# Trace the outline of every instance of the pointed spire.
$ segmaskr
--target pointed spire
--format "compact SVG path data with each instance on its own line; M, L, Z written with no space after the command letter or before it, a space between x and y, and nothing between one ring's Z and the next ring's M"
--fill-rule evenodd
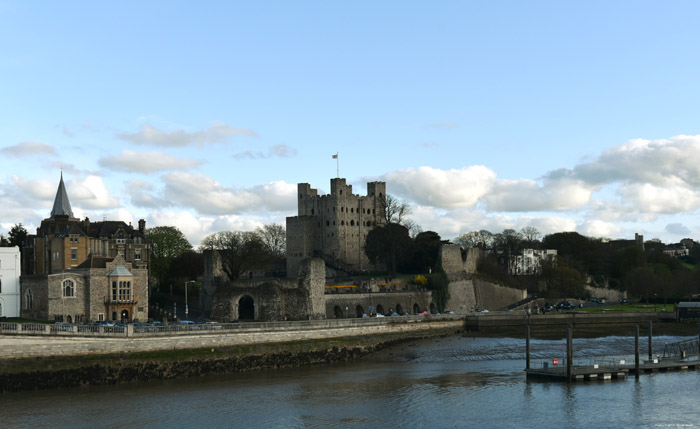
M61 176L53 207L51 214L51 218L61 215L66 217L66 214L69 218L73 218L73 215L68 197L63 180L62 171Z

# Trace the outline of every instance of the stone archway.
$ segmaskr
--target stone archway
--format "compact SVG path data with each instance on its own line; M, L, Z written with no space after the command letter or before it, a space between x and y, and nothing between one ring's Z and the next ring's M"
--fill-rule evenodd
M362 318L365 313L365 312L362 306L361 305L357 305L359 306L356 306L356 315L358 318Z
M397 314L401 315L405 314L404 313L402 306L400 304L396 304L395 311Z
M241 297L238 303L238 320L255 320L255 312L254 301L252 297L248 295L243 295L245 296Z
M68 323L72 323L72 321L73 321L71 316L69 315L67 316L66 317L66 322Z
M120 314L122 324L123 323L127 323L129 320L129 314L128 310L124 309L123 309Z
M385 315L384 307L380 304L378 304L376 308L376 313L380 314Z
M421 311L419 306L417 303L413 305L413 313L416 314L420 313Z
M337 319L344 318L342 310L339 306L335 306L334 309L334 317Z

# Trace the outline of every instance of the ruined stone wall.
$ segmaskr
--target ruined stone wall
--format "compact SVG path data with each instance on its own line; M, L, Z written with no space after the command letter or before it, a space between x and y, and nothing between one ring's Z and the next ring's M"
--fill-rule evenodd
M308 315L310 319L320 319L324 318L326 314L325 309L325 300L324 296L325 286L325 265L322 259L307 259L302 262L299 272L299 288L305 291L308 297L308 302L306 306L308 309Z
M462 249L456 245L443 245L440 249L440 256L443 269L450 280L464 278L464 274L476 274L478 261L483 255L483 251L477 248L472 248L466 249L466 256L462 258Z
M20 281L21 299L20 316L27 319L44 320L48 320L48 280L47 276L41 275L30 275L28 276L22 276ZM27 291L31 291L32 300L31 309L27 301Z
M497 284L478 279L473 279L476 304L479 309L499 310L508 306L527 297L527 291L501 286Z
M201 291L202 295L202 309L206 315L212 313L214 302L214 297L218 288L224 281L226 277L225 272L224 274L220 255L217 251L209 250L205 250L203 253L204 265L204 271Z
M469 312L474 311L477 305L474 289L474 282L470 279L464 279L460 280L453 280L449 282L448 289L450 297L446 305L446 310L452 310L459 314L463 314Z

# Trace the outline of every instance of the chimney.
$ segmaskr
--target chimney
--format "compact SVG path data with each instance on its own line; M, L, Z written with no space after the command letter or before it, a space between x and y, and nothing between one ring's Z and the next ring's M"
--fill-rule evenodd
M139 227L139 232L141 232L143 234L145 232L145 228L146 222L144 219L140 219L138 223Z

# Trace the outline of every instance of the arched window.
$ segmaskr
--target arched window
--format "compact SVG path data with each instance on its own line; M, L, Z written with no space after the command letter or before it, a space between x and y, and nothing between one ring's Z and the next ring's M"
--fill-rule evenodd
M71 280L65 280L62 287L63 291L63 297L74 297L75 295L75 285L73 281Z
M25 296L24 308L28 310L34 309L33 308L33 296L31 290L32 289L27 289Z

